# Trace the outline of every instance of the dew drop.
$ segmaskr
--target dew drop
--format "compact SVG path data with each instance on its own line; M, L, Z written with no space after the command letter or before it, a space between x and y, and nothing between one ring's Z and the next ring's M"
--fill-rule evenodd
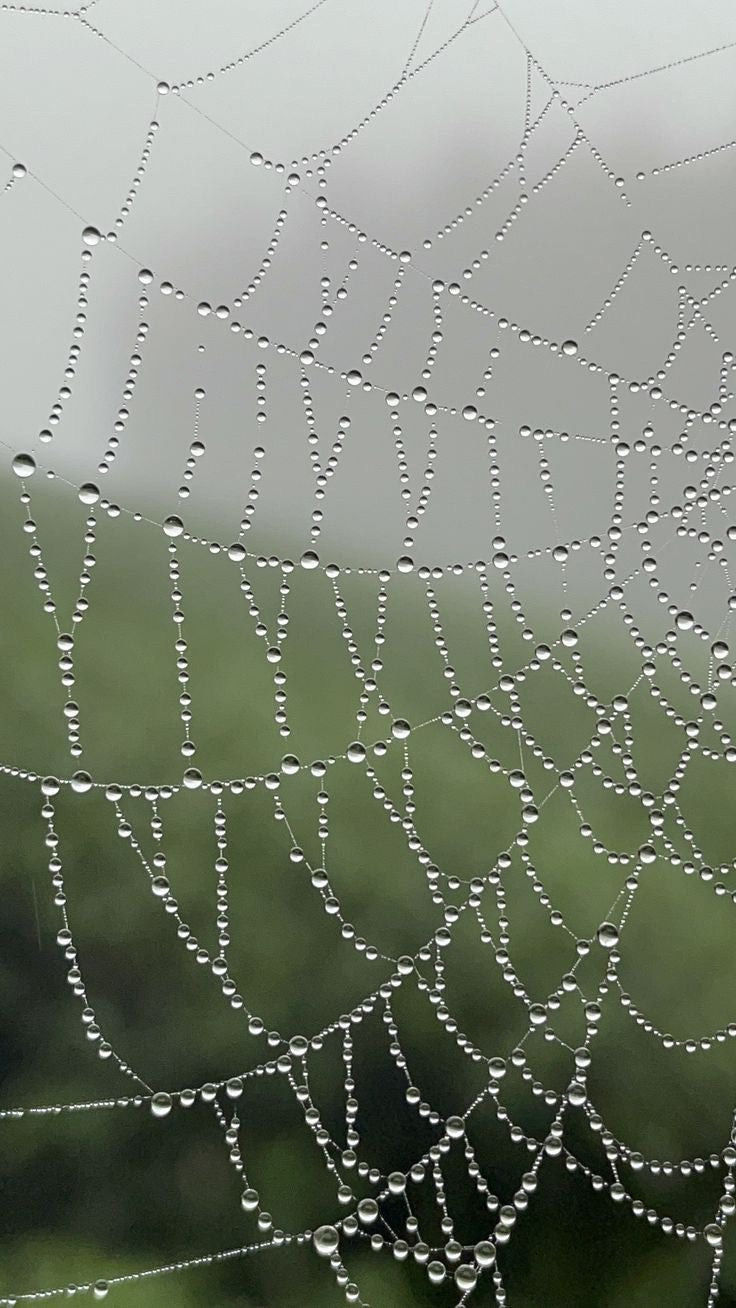
M572 339L566 339L562 345L562 352L567 356L573 356L577 354L578 350L578 343Z
M348 760L353 763L360 763L366 760L366 750L362 742L354 741L349 744L346 752Z
M171 515L164 519L163 526L164 533L171 538L175 538L181 536L184 531L184 526L181 518L175 515Z
M463 1293L474 1289L477 1282L477 1270L472 1264L461 1264L456 1268L455 1275L455 1282L458 1289Z
M492 1266L496 1259L496 1252L494 1244L490 1241L485 1240L479 1242L474 1249L474 1254L476 1261L481 1268L486 1268Z
M717 1248L722 1244L723 1236L723 1231L721 1226L716 1223L711 1223L705 1226L703 1233L707 1243L712 1247Z
M18 477L25 478L32 476L36 469L36 465L34 457L27 453L19 453L14 458L12 462L12 470Z
M619 933L615 925L609 922L602 922L598 928L597 933L597 938L600 945L606 949L612 949L616 947L619 941Z
M337 1229L331 1225L322 1225L314 1232L313 1241L315 1250L321 1257L329 1257L337 1250L339 1241L339 1235Z
M95 227L90 225L84 228L82 234L82 240L86 246L93 247L99 244L102 239L100 231Z
M358 1203L357 1210L358 1216L361 1222L366 1225L371 1225L377 1220L379 1213L379 1209L377 1201L373 1198L364 1198Z
M166 1092L157 1092L152 1096L151 1103L151 1112L154 1117L161 1118L168 1116L172 1108L172 1100L171 1095Z

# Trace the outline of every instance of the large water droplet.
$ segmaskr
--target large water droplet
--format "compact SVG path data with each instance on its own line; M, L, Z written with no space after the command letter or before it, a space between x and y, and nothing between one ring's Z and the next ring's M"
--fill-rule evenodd
M168 1116L172 1109L172 1100L171 1095L166 1092L157 1092L152 1096L151 1103L151 1112L154 1117L161 1118Z
M712 1247L720 1247L723 1240L723 1230L721 1226L716 1223L711 1223L705 1226L703 1233L707 1243Z
M12 462L12 470L18 477L25 478L32 476L36 469L36 465L34 457L27 453L19 453L14 458Z
M181 536L184 531L184 526L181 518L175 515L171 515L164 519L163 526L164 533L171 538L175 538Z
M331 1225L322 1225L314 1232L313 1241L315 1250L320 1256L329 1257L337 1250L339 1241L339 1235L337 1229Z
M463 1293L472 1290L475 1286L477 1282L477 1270L472 1264L461 1264L456 1268L455 1275L455 1282L458 1289Z
M615 925L609 922L602 922L597 931L597 938L601 946L606 949L611 949L615 948L619 941L619 932Z

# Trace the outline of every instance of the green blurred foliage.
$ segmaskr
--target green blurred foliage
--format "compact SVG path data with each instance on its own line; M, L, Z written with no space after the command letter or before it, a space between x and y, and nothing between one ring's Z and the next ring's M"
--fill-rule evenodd
M1 1122L0 1191L3 1236L0 1293L29 1291L124 1274L258 1240L255 1219L239 1209L239 1183L214 1114L200 1103L157 1122L145 1108L106 1109ZM246 1071L270 1055L179 941L101 790L78 796L64 787L56 805L69 915L90 1001L107 1040L153 1088L179 1089ZM341 755L354 734L358 693L329 583L321 574L293 573L285 657L291 737L284 742L274 725L272 676L232 565L195 544L180 549L198 767L211 779L274 771L287 749L304 761ZM183 767L165 540L155 527L100 514L90 605L74 646L84 765L99 781L177 783ZM50 886L38 787L6 774L0 785L3 896L0 920L0 1059L3 1107L70 1103L131 1093L131 1082L87 1042L55 936L62 922ZM367 962L326 915L304 867L289 862L290 835L273 817L273 797L261 787L223 800L229 826L232 972L250 1007L281 1034L312 1034L355 1006L393 972L389 961ZM510 1308L684 1308L704 1301L710 1266L706 1247L669 1240L550 1159L500 1261ZM451 705L421 586L414 576L391 581L381 689L395 715L423 725L409 740L418 832L440 868L466 880L489 869L519 828L518 805L503 777L492 775L436 717ZM736 1054L731 1041L696 1055L665 1049L638 1027L609 994L589 1076L591 1102L615 1135L648 1156L675 1160L720 1149L730 1132ZM682 1037L714 1030L734 1019L733 905L663 861L644 877L622 943L621 983L654 1025ZM377 803L363 768L339 760L329 771L327 869L345 917L386 955L414 954L441 921L399 825ZM53 621L42 610L12 488L1 486L2 587L0 760L12 766L69 777ZM249 1079L240 1107L247 1174L278 1227L295 1231L340 1217L335 1186L283 1076ZM290 1247L114 1288L108 1301L143 1308L237 1304L260 1308L330 1308L345 1301L328 1267L308 1249ZM615 899L625 873L594 853L564 792L555 790L530 833L529 852L546 891L575 934L588 938ZM437 1135L408 1110L378 1009L354 1030L360 1157L385 1170L406 1168ZM448 1004L462 1031L487 1054L508 1054L528 1024L469 914L463 915L445 954ZM215 953L214 799L186 791L160 804L172 888L196 936ZM437 1021L426 996L407 982L393 1004L412 1078L441 1114L462 1111L484 1083L482 1075ZM552 925L516 854L505 878L512 958L533 1000L542 1001L576 959L572 938ZM506 711L491 665L477 586L450 578L435 585L445 635L461 686ZM561 676L546 667L523 686L525 724L560 769L590 740L594 716ZM32 486L34 513L63 631L76 591L84 513L70 490ZM455 1304L453 1287L431 1288L422 1268L370 1255L354 1240L342 1249L346 1264L372 1308ZM726 767L696 759L683 789L683 811L707 857L716 862L733 848L733 807ZM631 1192L683 1221L710 1221L719 1196L718 1175L710 1169L688 1181L626 1172ZM631 851L647 836L647 824L637 803L606 790L588 774L575 787L585 817L608 847ZM642 686L633 692L635 748L643 784L660 791L682 745ZM529 1161L485 1106L471 1118L470 1137L494 1192L507 1203ZM590 624L581 641L584 669L601 699L634 682L638 669L625 633ZM536 796L545 797L555 779L493 714L475 714L471 729L506 767L523 767ZM339 1036L309 1056L311 1094L338 1140L345 1129ZM319 863L314 779L303 773L283 780L280 794L291 826L314 866ZM446 1163L448 1196L460 1238L481 1238L494 1224L452 1158ZM350 575L338 582L361 650L372 657L378 580ZM552 1113L514 1073L504 1084L503 1102L526 1131L544 1135ZM571 1080L571 1058L536 1033L526 1045L535 1077L559 1092ZM588 1165L608 1176L601 1146L578 1110L569 1110L567 1142ZM522 666L530 652L499 598L498 632L506 668ZM278 571L248 568L265 622L279 610ZM402 753L396 744L372 765L388 794L400 805ZM121 807L142 845L151 853L148 801L125 796ZM583 1035L579 1011L563 1006L555 1025L573 1046ZM727 1244L720 1303L736 1305L736 1266ZM364 740L386 739L389 722L371 709ZM603 966L595 950L579 973L592 990ZM418 1198L429 1238L440 1239L436 1210ZM620 764L601 746L596 761L614 776ZM494 930L499 916L490 890L482 908ZM471 1302L492 1303L491 1285L484 1279ZM549 639L556 638L554 613L545 613Z

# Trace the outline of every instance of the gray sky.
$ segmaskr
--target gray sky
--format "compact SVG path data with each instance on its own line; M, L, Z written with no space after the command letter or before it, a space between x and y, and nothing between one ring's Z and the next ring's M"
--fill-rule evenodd
M614 469L608 410L610 370L622 373L627 439L654 421L657 441L672 442L681 418L647 393L628 394L628 381L651 378L666 359L677 330L678 285L702 297L720 278L683 271L687 262L730 262L736 213L730 150L656 174L658 167L736 138L735 48L692 59L736 40L736 13L725 3L590 4L504 0L503 11L465 3L322 3L299 22L304 5L96 1L80 18L7 11L0 14L0 143L29 170L0 200L3 270L4 440L75 481L96 481L110 498L161 517L179 511L188 528L227 541L235 537L257 462L263 473L250 543L257 549L306 548L315 501L299 375L308 376L320 464L325 466L343 416L351 420L323 503L320 554L392 562L403 552L407 515L421 498L429 442L436 444L435 475L412 553L429 561L485 557L495 530L488 490L489 434L482 421L465 422L458 413L470 403L493 420L502 491L501 527L513 550L528 550L591 536L610 517ZM731 291L709 305L712 333L695 323L667 377L668 394L697 409L716 399L722 352L734 340ZM82 267L91 272L78 365L50 445L39 441L64 378ZM197 435L205 443L187 501L177 495L194 433L196 387L204 388ZM400 448L384 392L409 396L420 383L440 409L435 419L410 397L399 404ZM112 232L133 182L133 200L121 226L81 264L83 226ZM578 341L575 357L522 341L501 318L553 342ZM132 395L123 395L140 315L149 326ZM286 213L268 269L244 305L234 303L261 267L281 209ZM586 333L647 229L651 231L613 305ZM129 410L110 471L97 471L121 406ZM484 315L444 292L433 302L432 282L454 282L492 313ZM275 351L276 342L299 354L323 320L315 366ZM266 364L265 423L257 423L256 368ZM518 435L525 424L576 438L536 441ZM139 267L154 271L148 305L139 311ZM319 158L327 158L325 197L335 216L321 221ZM369 364L360 362L377 336L393 292L398 300ZM271 342L266 350L229 329L233 319ZM435 329L442 331L430 380L421 376ZM374 389L348 386L339 373L358 367ZM228 320L197 314L199 301L228 307ZM135 180L153 114L158 123L143 173ZM539 451L546 455L555 493L543 493ZM399 460L405 458L410 497L402 499ZM180 301L159 291L163 279L186 294ZM252 165L253 150L285 170ZM293 160L301 183L285 190ZM527 123L522 175L516 161Z

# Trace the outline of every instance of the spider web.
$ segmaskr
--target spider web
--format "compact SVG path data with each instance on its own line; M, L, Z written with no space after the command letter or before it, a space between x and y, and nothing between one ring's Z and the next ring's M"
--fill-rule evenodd
M430 5L411 14L409 46L390 40L395 79L331 145L282 160L238 128L239 77L267 56L284 92L317 23L337 21L327 0L298 11L208 72L165 81L115 39L114 6L95 0L74 12L4 4L2 20L79 32L156 93L132 177L110 225L92 223L58 184L12 154L2 203L20 230L36 205L71 226L78 255L74 319L60 386L35 437L6 437L29 553L14 583L24 602L32 581L55 644L63 712L48 711L48 752L28 760L21 739L2 776L37 800L66 982L108 1089L85 1101L3 1106L4 1129L45 1117L146 1114L156 1135L201 1107L215 1123L241 1196L242 1241L140 1269L36 1289L4 1288L3 1306L89 1293L98 1300L151 1279L302 1248L331 1271L340 1298L368 1307L359 1271L368 1252L391 1265L400 1288L416 1268L439 1302L513 1302L507 1260L551 1173L561 1202L574 1181L662 1237L706 1253L705 1302L717 1302L728 1221L736 1208L736 1117L702 1155L661 1161L620 1128L619 1060L651 1044L665 1057L709 1055L736 1036L727 1016L696 1030L689 998L651 981L676 970L675 948L704 946L693 965L708 968L708 933L736 904L727 795L736 755L729 636L736 595L732 577L733 281L727 230L691 228L698 196L666 188L704 168L715 196L734 141L706 144L713 105L678 157L656 155L657 138L621 142L594 113L606 95L664 95L665 77L700 91L736 44L725 38L702 50L684 25L671 57L617 77L555 81L535 51L533 7ZM237 1025L235 1060L197 1085L148 1072L132 1031L108 1029L78 934L72 830L99 822L109 851L105 878L150 887L159 951L176 953ZM412 131L385 157L402 117L436 104L455 147L463 117L439 71L475 43L510 68L483 126L496 164L476 190L434 223L426 190L391 196ZM247 190L224 194L238 224L253 214L261 254L224 286L215 220L199 268L181 248L161 259L169 235L138 210L183 162L165 144L177 134L221 148ZM323 975L334 1009L312 1025L306 974L289 979L291 1025L279 1032L249 959L254 924L233 912L242 877L254 882L250 913L269 900L271 872L247 861L257 823L305 922L307 968ZM289 1227L272 1184L268 1210L243 1137L258 1111L265 1137L272 1129L258 1083L294 1104L325 1179L320 1214ZM100 608L105 655L121 634L110 605L122 556L139 572L123 666L84 654L85 633ZM101 414L83 398L113 368L119 401L101 446ZM146 712L175 695L179 716L160 743L147 738ZM386 1075L398 1105L363 1112L361 1084ZM215 922L199 923L191 883L206 880ZM217 687L248 650L235 702ZM478 1027L468 997L481 988L493 1010ZM142 687L147 710L126 705L125 676ZM500 1184L486 1142L512 1156ZM717 1188L704 1202L687 1184L705 1174ZM705 924L680 940L675 915ZM82 505L82 568L71 573ZM146 629L158 601L168 627Z

